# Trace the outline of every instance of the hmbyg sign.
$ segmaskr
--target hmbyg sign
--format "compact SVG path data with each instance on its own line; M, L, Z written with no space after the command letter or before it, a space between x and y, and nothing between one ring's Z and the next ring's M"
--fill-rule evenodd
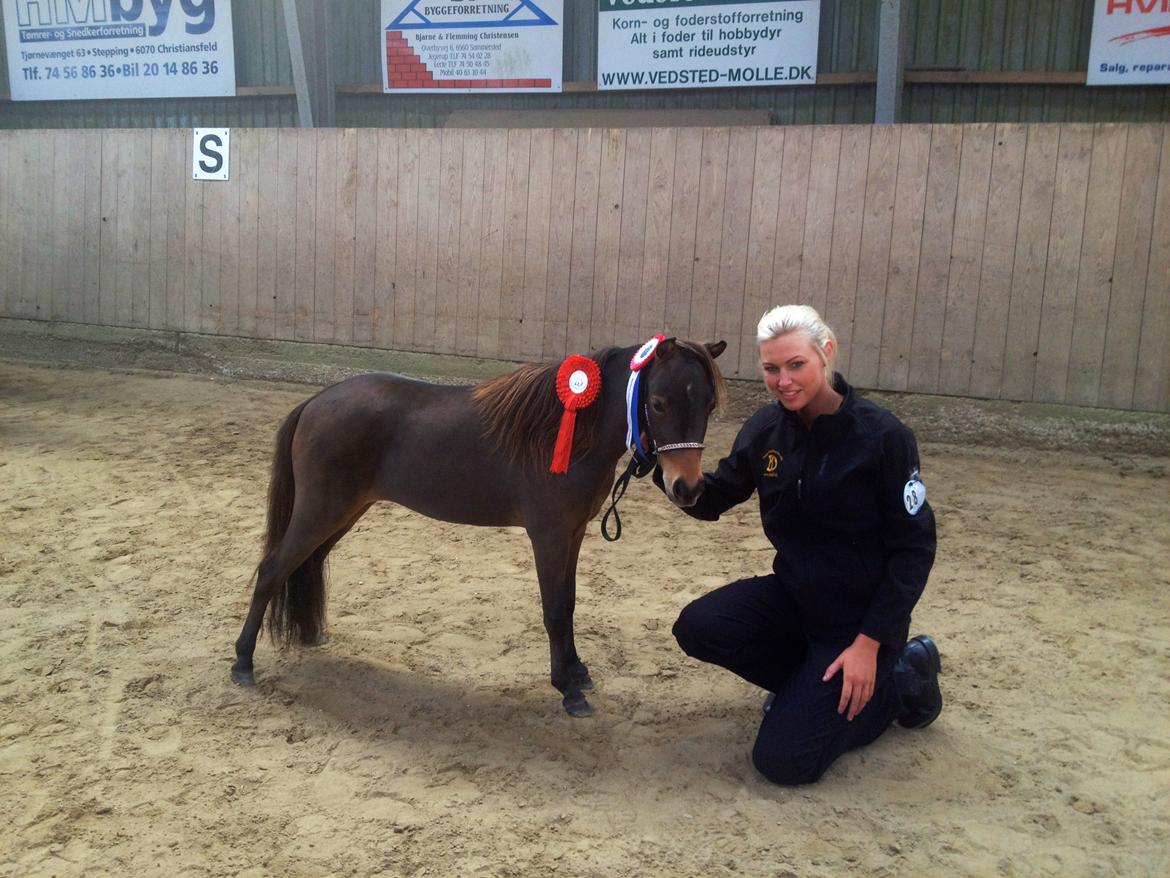
M63 100L213 96L235 95L234 48L230 0L2 0L11 95L13 100Z

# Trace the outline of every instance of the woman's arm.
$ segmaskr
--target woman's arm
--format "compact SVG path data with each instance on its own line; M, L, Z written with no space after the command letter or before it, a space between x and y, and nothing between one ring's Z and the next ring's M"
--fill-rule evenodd
M878 488L883 519L880 536L886 553L883 576L861 626L861 633L879 642L899 646L909 617L925 586L933 563L936 547L935 517L925 498L925 487L921 480L918 451L913 433L898 421L895 428L886 430L882 438Z
M723 512L748 499L755 489L755 479L752 469L749 450L753 439L759 432L758 416L753 416L741 429L729 454L721 460L714 472L704 473L704 489L696 504L683 510L689 515L700 520L716 521ZM656 466L653 473L653 481L660 489L664 489L663 478L661 468Z

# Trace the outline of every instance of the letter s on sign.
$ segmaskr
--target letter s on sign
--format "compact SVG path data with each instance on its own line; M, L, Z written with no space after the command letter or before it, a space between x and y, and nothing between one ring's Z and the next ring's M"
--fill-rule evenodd
M206 134L200 142L200 150L207 159L199 161L202 170L209 174L218 172L223 166L224 158L220 150L223 146L222 138L215 134Z
M193 149L193 179L202 180L227 180L229 172L230 142L230 129L221 128L211 129L198 129L194 130Z

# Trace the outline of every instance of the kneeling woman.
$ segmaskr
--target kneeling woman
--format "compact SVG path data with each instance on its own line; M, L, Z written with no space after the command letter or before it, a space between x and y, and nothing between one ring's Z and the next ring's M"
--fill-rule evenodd
M925 497L914 434L891 413L861 397L833 370L837 341L815 309L790 304L768 311L759 322L757 338L765 384L778 402L756 412L742 427L728 456L704 480L704 491L687 514L709 521L758 492L764 532L777 550L772 574L739 580L697 599L682 611L673 632L687 655L725 668L770 692L752 756L758 771L778 784L815 782L841 753L874 741L895 721L908 728L925 728L940 714L942 700L937 681L941 661L934 642L923 635L907 642L911 613L927 581L936 550L935 521Z

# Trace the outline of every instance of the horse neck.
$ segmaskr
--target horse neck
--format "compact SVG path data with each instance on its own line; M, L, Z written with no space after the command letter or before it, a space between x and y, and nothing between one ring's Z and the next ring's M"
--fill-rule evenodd
M612 457L615 463L627 450L625 442L627 426L626 409L626 389L630 372L629 366L630 360L641 346L616 349L609 354L602 366L602 386L605 390L605 408L600 427L598 450L607 457Z

